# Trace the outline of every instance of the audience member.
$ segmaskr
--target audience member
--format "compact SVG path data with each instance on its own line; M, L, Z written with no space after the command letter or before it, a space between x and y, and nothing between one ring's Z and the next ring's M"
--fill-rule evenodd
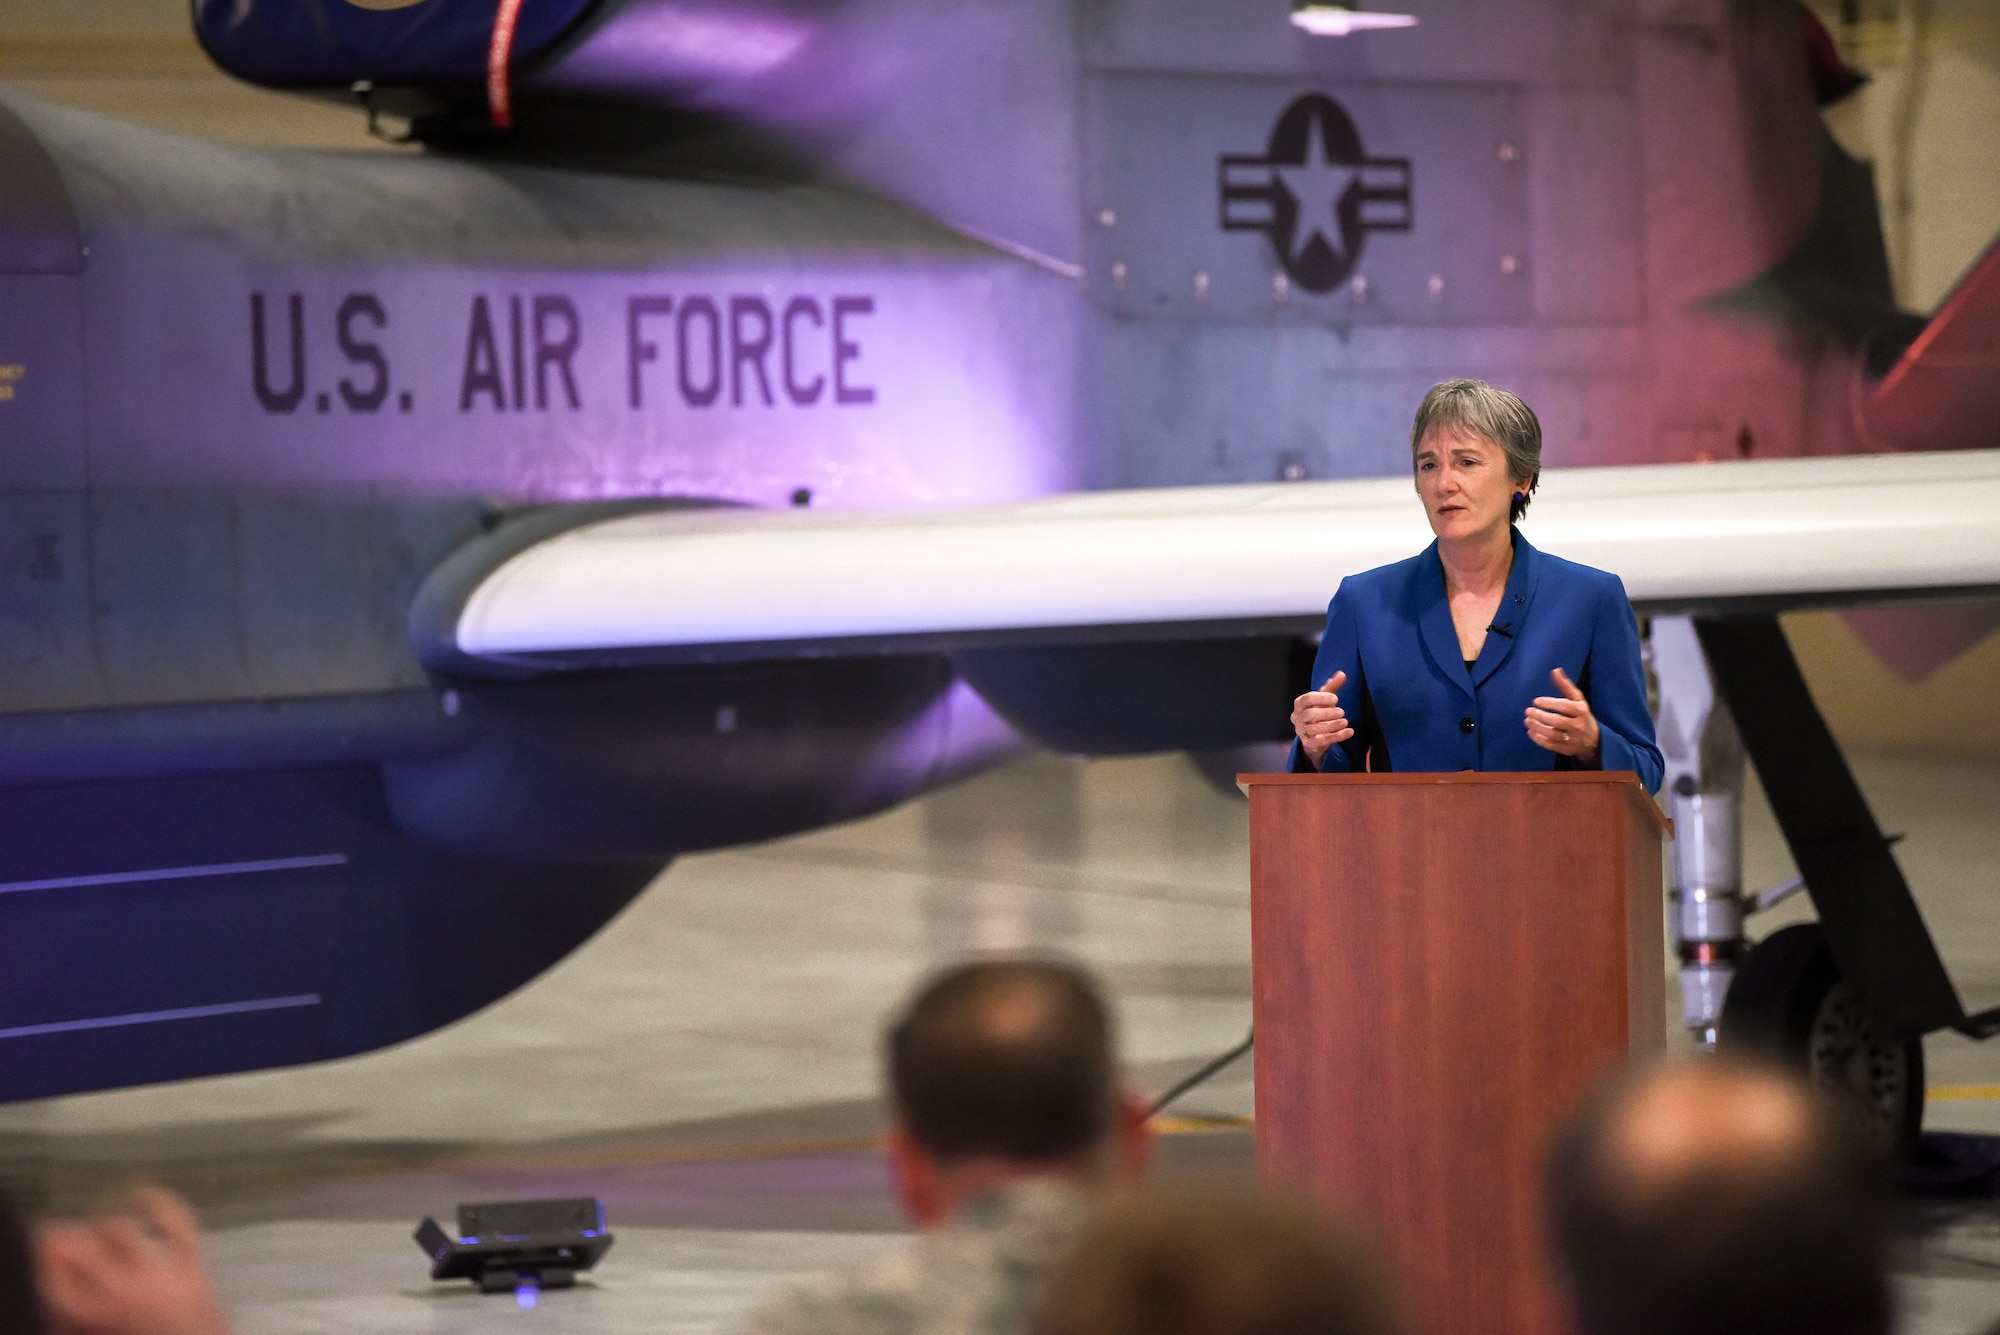
M1553 1240L1568 1277L1580 1335L1886 1335L1893 1317L1888 1272L1889 1208L1885 1168L1867 1149L1848 1113L1831 1107L1786 1073L1711 1059L1666 1063L1620 1081L1587 1106L1556 1143L1548 1179Z
M203 1254L199 1226L191 1209L177 1196L156 1186L136 1189L122 1210L88 1219L48 1221L39 1227L35 1245L43 1324L49 1335L228 1335L229 1319L211 1280Z
M26 1223L5 1190L0 1190L0 1335L42 1335L43 1327L36 1283L35 1266Z
M1114 1204L1082 1231L1073 1252L1053 1280L1035 1335L1388 1335L1397 1329L1388 1293L1371 1253L1358 1239L1303 1203L1241 1187L1216 1184L1150 1193Z
M749 1335L1013 1335L1025 1331L1047 1280L1097 1196L1144 1176L1150 1152L1144 1105L1118 1088L1111 1018L1095 984L1077 967L1038 961L992 961L948 969L923 986L887 1034L885 1057L894 1124L886 1144L891 1174L903 1211L925 1234L907 1252L869 1270L825 1280L794 1292L750 1319Z

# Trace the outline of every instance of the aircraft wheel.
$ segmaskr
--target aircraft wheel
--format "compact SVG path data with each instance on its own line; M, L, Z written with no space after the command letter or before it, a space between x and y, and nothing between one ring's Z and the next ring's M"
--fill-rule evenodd
M1818 924L1798 924L1782 929L1755 946L1740 962L1723 1004L1718 1040L1719 1051L1772 1058L1804 1072L1814 1084L1853 1109L1871 1140L1882 1150L1902 1160L1914 1150L1920 1132L1925 1090L1922 1039L1897 1042L1882 1038L1867 1021L1851 988L1844 982Z

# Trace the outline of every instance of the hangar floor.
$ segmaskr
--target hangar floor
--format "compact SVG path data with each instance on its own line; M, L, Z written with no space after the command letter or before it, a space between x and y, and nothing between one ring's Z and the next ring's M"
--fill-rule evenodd
M597 939L536 984L469 1021L396 1050L326 1066L0 1108L0 1164L66 1203L84 1203L142 1172L193 1194L213 1230L214 1263L246 1335L300 1335L325 1329L451 1332L503 1317L529 1331L710 1331L798 1275L896 1247L898 1221L875 1156L874 1029L881 1014L925 967L974 946L1055 945L1097 966L1117 1000L1135 1081L1155 1091L1241 1038L1250 1016L1244 807L1175 758L1079 763L1041 755L871 821L761 847L684 859ZM1969 1006L2000 1004L2000 904L1985 887L2000 858L2000 764L1877 758L1857 766L1888 828L1910 832L1899 850ZM535 1312L428 1282L408 1232L423 1213L448 1214L462 1200L591 1193L604 1199L619 1244L583 1289L547 1296ZM1909 1332L1981 1331L2000 1313L2000 1207L1991 1202L1922 1206L1903 1267ZM1164 1170L1249 1172L1249 1132L1225 1123L1251 1111L1247 1062L1187 1098L1164 1145ZM2000 1132L2000 1050L1949 1038L1931 1043L1932 1126ZM1747 851L1753 883L1770 883L1789 870L1767 813L1753 800Z

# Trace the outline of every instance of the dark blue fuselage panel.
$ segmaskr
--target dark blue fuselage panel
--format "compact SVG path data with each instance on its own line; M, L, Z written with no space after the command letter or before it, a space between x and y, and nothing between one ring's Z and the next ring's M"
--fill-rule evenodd
M401 834L389 819L374 766L349 767L0 791L0 885L0 1101L294 1064L369 1050L436 1028L495 1000L556 962L617 912L657 872L657 864L566 865L458 857L426 849Z

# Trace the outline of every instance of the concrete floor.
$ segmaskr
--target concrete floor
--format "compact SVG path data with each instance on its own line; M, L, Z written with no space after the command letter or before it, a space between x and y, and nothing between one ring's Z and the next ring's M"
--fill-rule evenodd
M1045 756L862 824L756 848L682 860L603 934L534 985L467 1022L391 1051L319 1067L0 1107L0 1162L63 1205L87 1204L141 1173L191 1193L215 1232L216 1265L248 1335L306 1332L327 1324L420 1330L491 1318L497 1301L431 1291L409 1230L426 1211L447 1220L459 1200L595 1193L604 1200L619 1243L590 1290L553 1296L521 1320L573 1330L708 1329L791 1277L895 1245L900 1226L871 1142L880 1129L874 1046L879 1017L927 967L976 947L1057 946L1089 959L1116 996L1136 1080L1155 1090L1243 1036L1250 1018L1243 805L1212 790L1179 760L1084 765ZM1247 1132L1174 1136L1169 1159L1248 1171ZM1231 1117L1250 1112L1247 1064L1185 1102L1188 1114Z
M305 1335L325 1329L449 1332L496 1320L563 1332L710 1331L793 1278L898 1246L899 1224L870 1141L879 1129L874 1048L877 1021L923 970L973 947L1036 946L1069 950L1099 970L1116 1000L1135 1083L1154 1091L1242 1037L1250 1013L1245 808L1175 757L1083 763L1042 755L867 822L758 847L683 859L599 937L531 987L453 1028L386 1052L324 1066L0 1107L0 1164L64 1204L88 1203L141 1173L188 1190L213 1230L214 1263L247 1335ZM2000 855L2000 764L1864 757L1856 766L1887 827L1909 832L1899 851L1969 1005L2000 1004L2000 900L1986 886ZM458 1201L579 1193L603 1198L619 1243L586 1288L546 1296L537 1310L430 1285L408 1232L425 1212L449 1221ZM1905 1267L1906 1329L1936 1335L1981 1330L2000 1314L2000 1209L1983 1202L1921 1208ZM1952 1038L1933 1040L1931 1126L2000 1132L2000 1050ZM1227 1128L1166 1136L1165 1171L1249 1172L1249 1132ZM1189 1117L1236 1118L1251 1111L1247 1062L1185 1100ZM1752 803L1746 853L1754 883L1787 874L1782 847L1759 800Z

